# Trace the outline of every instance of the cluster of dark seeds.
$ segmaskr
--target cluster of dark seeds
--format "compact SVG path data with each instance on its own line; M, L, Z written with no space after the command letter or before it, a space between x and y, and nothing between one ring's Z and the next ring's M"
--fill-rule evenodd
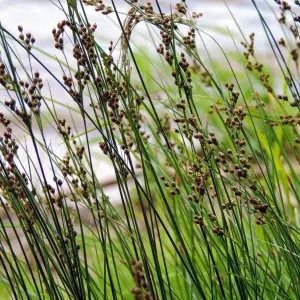
M26 33L24 37L23 31L23 27L20 25L19 24L18 29L20 33L19 35L19 39L23 41L25 44L25 46L29 52L32 48L32 47L36 40L35 39L32 35L31 33Z
M131 259L130 262L133 267L134 278L135 280L136 285L135 287L131 289L132 294L133 294L135 299L138 300L145 300L156 299L154 298L153 298L150 291L149 290L149 285L145 278L145 276L142 269L142 262Z
M71 132L71 128L70 126L66 126L66 119L59 119L57 124L57 128L58 132L62 135L64 139L66 139L70 138Z
M196 48L196 44L195 37L196 37L195 33L195 29L193 27L190 31L189 30L187 34L184 38L183 36L184 45L185 44L191 49L192 49Z
M186 10L187 8L185 3L184 2L182 3L176 3L176 10L179 12L177 13L186 14L187 11Z
M280 7L280 9L285 10L291 10L291 5L286 1L278 0L274 0ZM297 4L296 2L298 1L295 1L296 5Z
M203 217L199 216L195 215L197 216L194 216L194 223L201 226L205 226L204 225Z
M31 84L25 81L20 80L19 83L20 88L23 89L24 102L28 105L28 106L34 113L38 113L40 109L41 106L41 102L42 98L41 91L43 87L43 82L41 77L40 79L40 76L39 72L35 72ZM22 117L26 116L20 112L16 111L16 113Z
M29 181L26 174L23 172L20 173L16 165L15 160L16 155L19 148L13 136L12 129L9 125L10 125L10 121L0 112L0 122L5 128L4 134L0 136L0 152L3 158L0 160L4 162L1 164L0 187L2 197L12 197L16 199L21 206L16 210L12 206L11 209L15 212L19 219L24 221L24 226L29 230L30 225L34 224L36 217L32 205L29 200L28 202L26 189L27 190L29 185Z
M224 235L224 230L220 227L216 227L212 229L213 233L214 233L221 237L222 236Z
M66 224L66 228L64 234L62 235L56 234L56 238L59 244L63 244L65 249L66 249L65 253L59 252L58 255L59 260L64 264L67 264L69 269L71 270L73 276L76 277L78 276L77 264L76 261L75 254L73 251L69 251L74 247L74 249L77 253L80 249L80 245L76 243L76 239L77 233L75 230L71 220L67 220ZM58 247L62 248L61 246Z
M0 63L0 83L4 88L8 88L7 86L9 78L9 76L7 72L6 71L5 65L1 62Z
M291 10L291 5L286 1L282 1L281 5L283 6L281 6L283 10Z
M278 42L279 44L287 49L291 47L293 48L289 49L290 56L291 54L292 59L296 65L297 69L298 68L299 62L299 50L300 44L299 39L299 35L298 26L294 24L300 22L300 16L295 14L296 13L292 12L293 17L293 21L292 24L288 25L287 18L285 14L286 10L291 10L291 6L286 2L284 1L280 1L280 6L281 12L281 16L278 20L288 29L286 30L290 30L293 35L295 42L295 47L291 46L291 44L290 44L288 48L285 41L282 37ZM299 5L299 1L295 1L295 5Z
M0 85L1 85L6 89L4 90L10 91L14 91L14 88L16 83L14 79L12 77L9 70L8 66L2 62L0 59Z
M111 13L112 13L112 11L111 7L105 5L102 0L83 0L83 3L90 6L94 6L95 7L95 11L99 12L100 11L101 11L103 15L107 15Z
M63 21L58 23L57 26L57 28L53 28L52 32L55 43L55 48L60 49L58 50L62 50L64 49L64 45L63 34L65 31L65 27L71 27L71 23L67 20L63 20ZM72 24L72 28L74 28L74 24Z
M253 71L256 70L259 74L259 78L269 93L273 93L273 89L269 83L269 79L270 75L265 73L263 69L263 64L260 64L255 56L254 47L254 40L255 34L251 32L250 37L250 43L242 42L241 43L247 50L248 51L244 52L245 59L246 57L247 63L246 67L249 71Z
M278 42L278 44L284 47L286 47L286 43L284 39L282 37Z
M64 84L68 87L70 93L78 102L82 102L82 93L91 78L90 73L90 64L94 65L97 63L98 55L95 49L94 36L97 26L96 24L90 25L89 22L86 26L82 22L77 29L74 24L73 24L67 20L64 20L57 24L57 28L53 28L52 32L55 42L55 47L60 50L64 50L64 40L63 35L67 26L69 28L72 30L78 30L80 40L78 43L74 43L73 48L73 56L76 60L79 67L80 65L80 70L75 73L73 77L63 74L63 80Z
M296 22L300 22L300 16L297 16L293 17L294 21Z
M300 123L300 113L297 113L295 116L291 115L282 115L279 117L280 121L281 124L284 125L298 125L299 127Z
M63 157L62 162L60 165L60 168L62 171L64 177L67 177L68 175L72 176L75 172L73 166L71 165L70 158L69 154L67 154Z

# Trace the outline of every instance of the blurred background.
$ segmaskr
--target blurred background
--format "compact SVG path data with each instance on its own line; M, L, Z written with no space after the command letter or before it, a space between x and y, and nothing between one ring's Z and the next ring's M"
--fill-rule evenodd
M198 21L198 28L203 30L203 39L210 53L222 63L226 59L214 40L228 53L236 52L236 47L242 39L236 23L238 23L247 38L252 31L256 32L256 50L259 54L262 61L267 60L270 48L259 18L251 0L226 0L226 4L221 0L186 0L189 12L204 13ZM55 61L57 57L61 58L61 54L54 46L52 31L56 24L66 18L60 4L65 1L35 0L0 0L0 21L3 27L7 29L14 35L18 36L17 26L22 25L25 33L30 32L36 40L34 52L53 73L61 79L61 71L59 63ZM108 49L111 40L116 45L115 54L120 50L120 29L114 13L104 16L100 12L96 12L93 7L85 7L91 23L96 23L98 27L96 33L97 41L103 49ZM114 172L105 159L99 157L94 166L100 180L106 186L105 191L112 201L120 201L118 192L114 185ZM52 87L44 90L45 95L50 96L66 105L74 106L69 96L60 88L52 77L41 67L32 60L31 62L34 70L38 70L47 86ZM149 41L144 37L149 37L148 28L140 23L135 29L132 39L137 52L142 56L156 52L156 47L160 41ZM258 0L256 2L270 27L275 32L278 25L272 9L276 7L273 1ZM49 125L47 139L58 155L63 157L65 150ZM172 0L158 0L164 12L169 13L178 1ZM116 0L115 2L124 19L129 6L124 1ZM60 115L67 118L70 114L70 110L60 107ZM26 53L19 52L20 56L24 58L23 63L29 62ZM0 90L1 102L5 99L5 92ZM98 143L95 143L94 152L98 152ZM72 52L72 48L70 44L65 50ZM205 57L204 45L199 45L200 49L202 49ZM78 130L83 131L82 127L78 124ZM111 2L107 0L105 4L109 6ZM25 138L20 131L20 139ZM93 131L90 136L93 137Z

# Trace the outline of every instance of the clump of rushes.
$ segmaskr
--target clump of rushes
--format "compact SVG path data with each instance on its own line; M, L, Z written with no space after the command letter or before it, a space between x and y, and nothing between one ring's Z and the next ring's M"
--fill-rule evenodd
M190 11L185 0L176 3L169 14L162 9L159 2L126 1L128 9L125 20L113 0L111 8L104 1L82 0L75 4L67 0L64 20L52 20L57 24L52 30L54 58L62 73L51 72L42 62L34 37L19 25L17 38L0 24L0 86L6 93L1 92L0 133L0 283L1 299L290 299L300 299L300 234L299 220L300 188L300 129L299 54L300 44L298 30L299 17L295 10L300 2L273 1L283 33L277 42L255 1L252 1L271 44L268 61L262 60L255 32L244 38L231 66L231 55L220 64L205 43L204 32L200 30L203 13ZM90 24L86 6L93 6L100 17L114 15L120 27L121 38L103 45L96 36L97 24ZM142 58L134 46L136 26L143 23L149 25L149 41L154 37L155 51ZM48 75L53 77L66 98L54 100L44 86ZM119 203L113 203L107 194L107 186L118 191ZM103 161L115 172L112 179L102 167ZM161 67L148 77L156 60ZM20 59L19 54L27 54L28 64ZM122 50L117 60L115 49Z

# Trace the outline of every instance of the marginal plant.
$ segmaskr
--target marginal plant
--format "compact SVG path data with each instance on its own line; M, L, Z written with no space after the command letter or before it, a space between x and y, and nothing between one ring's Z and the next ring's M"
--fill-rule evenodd
M251 2L269 42L271 61L261 61L254 31L247 38L234 18L240 33L238 39L229 31L227 37L235 49L234 57L228 54L213 37L201 29L202 12L190 12L184 0L178 3L167 14L158 2L127 1L128 10L124 17L113 0L109 6L100 0L69 0L59 4L66 17L51 30L54 44L52 59L60 68L60 72L54 72L43 63L42 51L32 33L27 33L22 26L18 26L19 36L15 36L0 23L0 83L2 87L0 120L2 131L0 139L0 285L3 299L294 299L300 299L300 273L299 212L300 196L299 167L300 128L299 61L298 2L274 1L283 37L273 35L256 1ZM97 36L97 24L90 24L88 10L91 5L102 19L114 15L120 30L120 39L104 46ZM137 27L147 26L149 38L155 45L155 51L142 57L134 44ZM222 67L205 41L208 36L223 56ZM107 186L112 184L118 192L118 204L108 196ZM105 182L107 169L96 167L104 162L115 175ZM62 92L62 99L54 99L51 92L54 87ZM157 61L160 67L151 74L151 62Z

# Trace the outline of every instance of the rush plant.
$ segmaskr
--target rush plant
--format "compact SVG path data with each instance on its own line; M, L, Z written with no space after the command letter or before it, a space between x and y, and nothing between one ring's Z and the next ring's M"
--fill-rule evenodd
M200 29L202 13L190 11L183 0L167 11L163 11L158 0L151 3L125 0L128 6L127 14L119 12L114 0L109 7L100 0L68 0L57 4L65 16L52 31L54 44L53 53L46 53L38 47L38 41L19 24L19 36L14 36L4 24L0 25L1 136L0 141L0 277L1 299L273 299L300 299L300 251L299 247L300 159L300 94L298 10L299 0L292 4L285 1L267 1L278 17L272 21L282 27L280 40L271 30L255 0L249 1L269 42L269 60L265 62L257 55L260 45L255 43L255 32L246 37L235 19L239 34L223 33L235 51L226 52L214 38ZM97 24L90 24L87 6L93 6L101 18L114 17L120 28L120 39L104 46L97 36ZM145 51L135 39L136 27L146 25L149 40L155 44L157 52ZM118 203L113 203L107 193L107 186L112 184L118 192ZM60 72L54 71L43 63L44 56L52 57ZM52 97L52 88L60 91L61 99ZM212 49L205 44L208 37L215 43ZM105 177L107 170L113 171L114 178ZM222 53L223 58L215 57L216 49Z

